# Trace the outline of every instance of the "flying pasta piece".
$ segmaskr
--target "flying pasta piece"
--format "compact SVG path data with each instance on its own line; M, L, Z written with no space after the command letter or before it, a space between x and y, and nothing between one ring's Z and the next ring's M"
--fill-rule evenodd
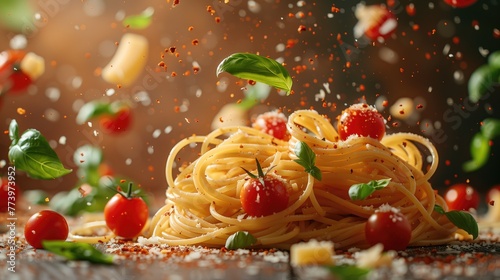
M454 235L459 229L444 216L434 211L435 204L447 209L444 201L431 186L429 180L436 170L438 161L437 151L430 141L418 135L407 133L398 133L384 136L381 141L368 137L352 136L343 141L339 140L339 135L329 119L313 110L294 111L288 118L287 127L291 138L286 142L251 127L239 126L219 128L205 136L192 136L180 141L171 151L166 162L166 176L168 185L165 204L152 219L148 235L161 242L172 245L199 245L222 248L229 236L239 231L250 232L257 240L256 246L289 249L292 244L313 239L333 241L336 249L353 247L366 248L370 247L365 238L365 224L369 217L382 205L389 205L398 209L407 217L412 227L410 246L443 244L454 240ZM246 181L250 179L245 170L257 175L256 159L268 174L280 179L288 185L289 204L284 210L268 215L257 217L250 216L243 210L240 195ZM315 164L323 174L320 182L296 162L297 156L294 152L297 142L305 142L315 154ZM349 188L355 184L389 178L387 186L374 192L365 199L353 200L348 196ZM176 162L182 149L196 145L200 148L199 158L176 171ZM429 155L433 161L426 165L423 159Z

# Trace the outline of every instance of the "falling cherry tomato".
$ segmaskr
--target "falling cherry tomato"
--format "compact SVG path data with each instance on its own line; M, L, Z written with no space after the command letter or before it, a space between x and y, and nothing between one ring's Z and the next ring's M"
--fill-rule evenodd
M350 107L343 111L338 120L338 132L341 140L346 140L349 136L354 135L365 137L370 137L376 139L381 140L385 134L385 121L382 115L373 107L363 103L359 103L350 106Z
M21 60L25 57L26 53L20 50L8 50L0 53L0 92L18 93L26 89L30 85L32 84L32 79L26 73L21 70Z
M127 131L131 124L132 117L131 116L131 110L127 107L123 107L115 113L111 115L104 115L100 117L99 121L101 126L105 132L115 134Z
M468 211L471 209L477 209L479 204L479 195L477 191L471 186L467 184L461 183L453 185L446 190L444 197L447 205L450 210L461 210Z
M69 232L69 228L66 219L60 214L54 211L50 210L43 210L30 217L25 225L24 232L26 240L29 244L35 248L39 249L43 248L42 241L47 240L59 240L63 241L67 239Z
M404 250L408 245L411 239L412 228L406 216L397 209L387 205L383 205L371 215L365 225L365 236L366 240L370 246L380 243L384 246L384 250Z
M289 140L290 136L287 129L287 120L286 116L282 113L276 111L272 111L261 114L256 118L252 124L252 128L253 127L274 137L278 139L285 140Z
M445 3L453 7L460 8L464 8L470 6L476 2L478 1L476 0L444 0Z

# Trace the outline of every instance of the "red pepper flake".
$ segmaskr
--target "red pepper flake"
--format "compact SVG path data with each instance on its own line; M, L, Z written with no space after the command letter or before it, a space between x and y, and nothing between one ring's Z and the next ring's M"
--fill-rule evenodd
M496 201L493 200L489 201L489 205L492 206L496 205L495 204L495 202Z
M194 39L192 42L192 45L197 46L199 44L199 40L198 39Z
M301 33L307 30L306 26L304 25L299 25L298 30L299 33Z

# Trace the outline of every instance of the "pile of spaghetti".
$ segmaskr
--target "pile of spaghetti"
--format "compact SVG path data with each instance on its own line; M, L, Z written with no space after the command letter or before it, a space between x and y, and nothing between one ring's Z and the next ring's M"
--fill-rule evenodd
M265 247L288 248L291 244L312 239L333 241L336 248L367 247L364 231L366 220L381 205L389 205L399 209L410 221L412 228L411 246L441 244L452 241L457 228L444 216L433 211L436 204L446 209L445 202L430 185L429 180L436 170L438 160L437 151L427 139L411 133L397 133L385 136L381 141L367 137L351 137L345 141L339 141L338 133L328 119L312 110L294 111L288 118L287 125L291 138L287 141L282 141L251 127L241 126L219 128L205 136L192 136L181 141L172 150L167 160L166 169L167 182L166 203L152 219L149 234L159 241L172 245L197 245L222 247L229 236L239 231L247 231L257 238L259 246ZM256 172L256 158L264 169L272 167L273 172L291 185L289 204L285 210L268 216L250 217L242 209L240 193L245 181L249 178L244 169ZM315 179L298 164L293 149L298 141L305 142L316 155L316 166L322 171L322 181ZM347 192L353 184L362 183L391 177L389 185L363 200L351 200ZM199 158L174 173L174 165L181 150L195 145L200 148Z

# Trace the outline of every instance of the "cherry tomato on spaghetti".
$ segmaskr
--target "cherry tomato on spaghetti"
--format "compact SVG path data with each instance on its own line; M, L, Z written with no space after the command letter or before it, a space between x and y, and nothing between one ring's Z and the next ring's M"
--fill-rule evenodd
M24 232L26 240L29 244L35 248L39 249L43 248L42 241L47 240L58 240L63 241L67 239L69 232L69 228L66 219L60 214L54 211L50 210L43 210L30 217L25 225Z
M104 211L104 217L107 227L116 235L125 238L132 238L136 237L140 234L147 222L149 214L148 207L145 201L140 197L134 197L132 194L132 187L130 184L127 193L119 192L110 199L105 206Z
M6 212L9 210L9 206L13 208L17 203L18 205L17 201L21 199L19 189L15 182L11 183L9 181L7 177L1 177L0 180L0 212ZM10 204L8 203L11 202Z
M287 119L284 114L276 111L272 111L261 114L253 121L252 126L253 127L274 137L281 140L289 140L290 136L287 129Z
M374 212L369 218L365 225L365 237L370 246L380 243L384 246L384 250L404 250L408 245L411 239L412 229L407 217L394 207L387 206L383 206Z
M365 137L370 137L376 139L381 140L385 134L385 121L382 115L372 106L362 103L351 105L351 106L343 111L338 120L338 132L341 140L346 140L349 136L354 135Z
M21 50L8 50L0 53L0 92L4 92L17 93L25 90L28 86L32 84L32 80L29 75L28 75L21 70L21 60L25 57L26 53Z
M460 8L464 8L470 6L478 1L476 0L444 0L445 3L453 7Z
M444 197L445 200L450 211L451 210L461 210L468 211L472 208L473 209L477 209L479 205L479 200L480 200L478 192L471 186L467 184L461 183L453 185L446 190Z
M257 160L258 175L255 175L245 170L250 177L244 184L240 194L240 200L244 211L250 216L256 217L267 216L282 211L288 206L289 198L288 190L285 182L277 177L265 174L263 172Z

